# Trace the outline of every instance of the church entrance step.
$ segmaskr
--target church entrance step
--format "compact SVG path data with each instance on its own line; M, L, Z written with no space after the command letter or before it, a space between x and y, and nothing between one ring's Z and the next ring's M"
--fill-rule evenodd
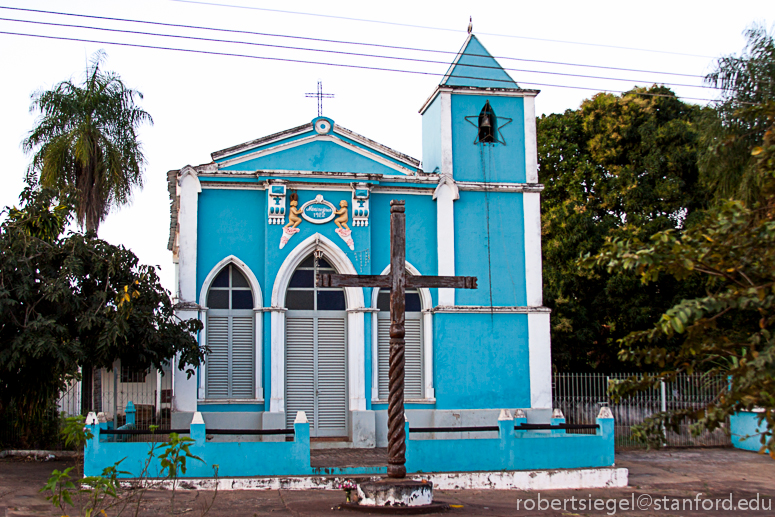
M320 468L339 467L374 467L387 466L387 448L351 448L347 449L335 448L330 448L326 449L316 449L311 451L311 466Z

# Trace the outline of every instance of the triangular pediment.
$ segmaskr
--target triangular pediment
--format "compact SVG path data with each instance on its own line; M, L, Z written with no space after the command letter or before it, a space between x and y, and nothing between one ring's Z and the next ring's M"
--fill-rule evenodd
M268 170L364 173L400 175L416 174L420 166L419 161L335 124L332 120L324 117L318 117L308 124L213 153L212 157L219 170L249 171Z
M472 33L467 39L451 65L440 84L446 86L484 87L489 88L520 88L517 84Z

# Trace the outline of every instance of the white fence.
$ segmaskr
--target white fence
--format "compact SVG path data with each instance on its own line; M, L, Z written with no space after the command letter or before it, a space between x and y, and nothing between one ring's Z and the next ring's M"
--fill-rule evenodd
M725 376L710 376L702 374L680 375L675 382L661 384L659 388L646 390L614 404L608 393L609 379L625 379L639 374L558 373L553 375L553 407L563 410L567 423L594 423L601 406L609 406L614 416L616 448L620 449L645 446L632 438L631 431L632 426L643 422L645 418L661 411L683 409L699 409L715 399L728 386ZM724 429L718 429L712 433L704 432L698 436L692 436L689 427L692 422L686 421L677 433L669 432L666 437L668 446L686 447L731 446L727 423Z
M159 372L153 369L147 372L139 372L126 370L117 365L112 371L104 370L94 375L92 402L94 412L104 412L109 421L113 421L115 427L123 425L126 419L125 408L128 402L132 401L136 410L136 424L138 428L147 429L150 424L169 428L170 422L172 387L172 371ZM81 415L81 382L74 382L61 394L57 404L59 412L68 415Z

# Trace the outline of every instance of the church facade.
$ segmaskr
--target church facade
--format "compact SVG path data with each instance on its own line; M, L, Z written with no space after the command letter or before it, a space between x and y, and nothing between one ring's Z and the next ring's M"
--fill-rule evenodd
M210 349L205 362L191 378L173 368L172 428L187 426L197 410L209 428L291 428L298 411L306 412L312 437L356 447L378 447L387 444L389 291L372 288L320 288L313 281L317 273L377 275L390 271L390 200L400 199L406 202L406 270L408 275L457 275L478 277L478 290L414 289L406 294L406 413L411 426L492 425L501 409L522 409L531 423L549 423L552 411L549 310L542 305L540 199L542 186L538 184L534 101L537 91L520 88L471 34L440 84L422 106L422 162L371 140L323 116L288 130L213 153L211 163L168 172L172 209L170 247L176 267L177 313L182 318L199 318L205 326L198 339Z

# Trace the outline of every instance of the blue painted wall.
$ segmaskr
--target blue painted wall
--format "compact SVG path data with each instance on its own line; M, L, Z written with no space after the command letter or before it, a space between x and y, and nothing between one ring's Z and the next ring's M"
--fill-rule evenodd
M405 201L406 227L406 259L424 275L436 275L438 270L437 259L436 204L430 195L372 194L370 199L372 238L371 253L373 265L372 274L379 274L390 262L390 200L397 199Z
M525 161L524 114L524 102L522 97L509 97L474 95L468 95L460 93L452 93L452 133L454 177L456 181L521 182L526 182ZM488 99L498 119L499 131L506 144L474 144L478 132L478 116ZM466 120L467 115L477 117L470 119L474 124ZM512 118L511 122L506 125L506 118Z
M436 96L430 105L422 115L422 163L424 171L430 173L437 173L441 172L442 161L441 156L441 103L440 96Z
M508 74L501 68L499 64L479 41L476 36L472 35L466 46L462 49L462 54L455 65L448 72L449 77L442 84L453 86L468 86L488 88L518 88L518 86Z
M763 413L759 413L742 411L731 416L730 420L731 442L734 447L741 449L757 452L762 448L761 437L767 430L767 423L764 419L760 425L759 420Z
M455 202L455 259L457 275L478 277L478 290L456 290L456 305L526 306L523 198L521 193L461 191L459 200Z
M530 407L528 339L527 314L455 313L449 314L437 313L434 317L434 377L437 409L461 409Z
M297 147L242 162L225 168L225 170L246 170L251 171L262 169L345 172L360 173L391 174L403 174L394 169L363 156L332 142L320 141L309 143L303 146L303 153Z
M204 188L199 196L197 254L197 295L200 291L203 281L215 265L229 255L233 255L243 261L252 270L265 292L265 283L260 273L264 268L264 234L267 217L266 206L266 192L262 190L212 189Z

